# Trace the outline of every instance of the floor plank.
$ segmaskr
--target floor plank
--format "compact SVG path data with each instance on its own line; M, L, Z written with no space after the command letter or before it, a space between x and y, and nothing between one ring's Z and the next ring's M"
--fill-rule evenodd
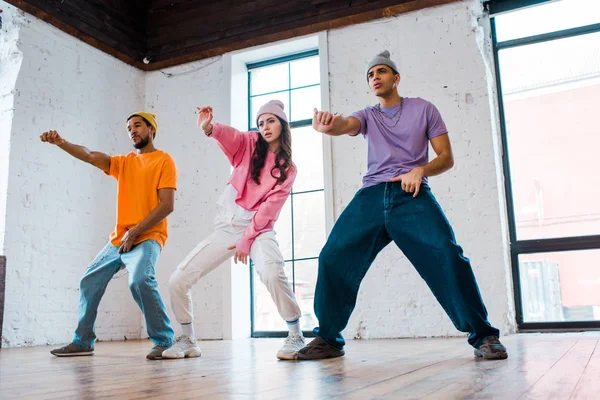
M509 360L489 361L475 359L465 338L408 339L386 340L350 340L346 348L346 356L338 359L307 362L294 361L290 362L277 361L275 354L283 341L276 339L253 339L230 341L201 341L202 357L196 359L151 361L144 358L152 343L146 340L98 343L94 357L58 358L49 354L50 346L0 350L0 399L49 399L94 398L145 399L161 398L178 399L356 399L528 399L549 398L597 399L600 388L600 332L578 334L520 334L502 338L509 351Z
M573 392L583 373L596 346L598 340L589 340L583 339L578 341L569 350L566 354L559 359L548 371L525 392L521 398L526 399L568 399Z
M554 363L562 357L577 343L576 339L566 339L556 343L551 339L546 340L544 335L536 339L528 337L526 341L522 335L521 337L516 337L511 347L511 354L507 362L487 362L481 359L474 364L465 365L452 371L446 378L447 384L442 386L424 398L447 398L458 393L464 393L463 398L475 398L480 399L497 397L500 392L505 399L518 399L531 385L530 375L535 375L537 379L551 368Z
M597 340L595 348L575 389L572 394L571 399L579 400L590 399L599 397L598 386L597 382L600 380L600 340Z

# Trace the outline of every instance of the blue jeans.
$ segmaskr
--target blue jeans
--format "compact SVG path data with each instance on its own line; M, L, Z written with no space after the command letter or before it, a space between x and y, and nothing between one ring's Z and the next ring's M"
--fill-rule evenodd
M155 267L161 251L161 247L155 240L148 240L135 245L129 252L119 254L117 246L114 246L109 242L88 267L80 283L79 321L75 333L74 342L86 348L93 346L96 337L94 332L98 306L109 282L115 273L125 266L129 271L129 287L134 299L140 308L145 318L148 334L153 343L160 346L170 346L174 340L174 332L171 326L165 307L158 290L158 285L155 278Z
M468 342L476 348L487 336L499 336L499 331L488 323L487 314L469 260L463 254L463 250L456 242L452 228L428 186L423 184L417 198L401 189L401 182L393 183L389 182L376 185L359 190L340 216L319 256L319 267L315 295L315 313L319 321L319 327L314 330L315 334L334 347L341 349L345 344L341 332L346 326L355 306L360 284L377 254L393 240L420 274L457 329L469 333Z

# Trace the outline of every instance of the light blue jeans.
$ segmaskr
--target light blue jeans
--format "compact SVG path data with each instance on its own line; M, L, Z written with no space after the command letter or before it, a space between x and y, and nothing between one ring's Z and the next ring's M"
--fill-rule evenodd
M109 282L115 273L126 266L129 272L129 287L134 299L140 308L145 318L148 334L153 343L160 346L170 346L174 339L174 333L163 302L160 295L155 277L155 267L161 251L161 247L155 240L147 240L136 245L127 253L119 253L118 248L109 242L101 251L87 269L80 283L79 321L75 333L74 342L84 347L88 348L93 346L96 336L94 332L98 306Z

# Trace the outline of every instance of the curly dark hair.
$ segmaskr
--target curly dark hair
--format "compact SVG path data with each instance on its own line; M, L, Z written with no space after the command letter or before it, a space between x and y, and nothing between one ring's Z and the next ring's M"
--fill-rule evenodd
M272 177L277 179L277 184L282 184L287 178L289 169L293 168L291 143L292 141L290 125L281 118L277 117L281 124L280 147L276 155L275 165L270 172ZM251 161L251 178L256 184L260 184L260 174L264 166L269 149L268 144L259 132L254 152ZM278 175L274 174L278 171Z

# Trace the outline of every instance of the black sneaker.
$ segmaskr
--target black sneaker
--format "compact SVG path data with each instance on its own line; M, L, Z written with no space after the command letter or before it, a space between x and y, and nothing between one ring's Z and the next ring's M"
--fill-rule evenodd
M147 359L153 360L162 359L162 352L170 348L172 346L159 346L157 345L152 348L146 356Z
M480 346L474 350L475 356L484 358L485 359L507 359L508 355L505 346L500 342L498 337L491 336L484 339Z
M342 349L338 349L330 345L323 340L318 336L307 345L298 351L297 355L297 359L302 360L313 360L333 358L340 357L345 355L345 351Z
M89 356L94 354L94 347L86 348L81 346L75 343L71 343L67 345L59 348L54 349L49 352L54 355L60 357L83 356Z

